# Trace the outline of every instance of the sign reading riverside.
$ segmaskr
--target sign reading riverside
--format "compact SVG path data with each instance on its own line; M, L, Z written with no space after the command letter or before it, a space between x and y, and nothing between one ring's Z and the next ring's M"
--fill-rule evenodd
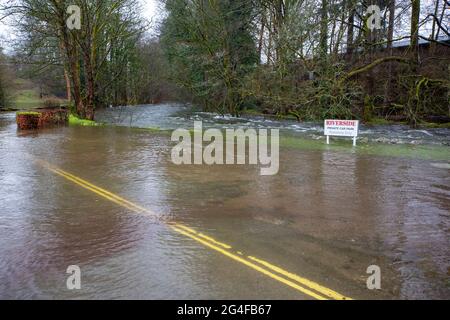
M359 120L324 120L324 133L327 137L327 144L329 144L329 136L342 136L353 137L353 145L356 146L356 137L358 136Z

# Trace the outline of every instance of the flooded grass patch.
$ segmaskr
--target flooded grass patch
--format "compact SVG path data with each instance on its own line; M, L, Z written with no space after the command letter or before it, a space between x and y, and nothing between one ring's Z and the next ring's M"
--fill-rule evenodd
M397 157L414 158L426 160L450 160L450 147L433 145L394 144L396 145L380 143L363 143L359 142L357 147L353 148L350 140L338 139L333 139L332 144L328 145L327 146L323 140L315 140L283 135L280 138L280 148L291 148L307 150L328 150L340 152L351 152L361 154L380 156Z
M95 121L83 119L81 119L72 114L70 115L69 116L69 125L88 126L100 126L104 124L100 123L99 123Z

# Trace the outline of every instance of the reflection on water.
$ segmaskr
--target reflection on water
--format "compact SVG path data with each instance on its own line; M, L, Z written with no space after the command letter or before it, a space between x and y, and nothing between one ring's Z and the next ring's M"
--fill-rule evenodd
M299 298L297 293L174 233L157 219L177 220L198 229L255 256L262 257L290 270L356 298L449 298L450 174L448 168L422 160L371 156L357 153L325 150L280 149L280 173L275 176L260 176L257 166L176 166L171 163L169 136L125 128L103 127L68 127L49 129L36 133L17 133L12 114L0 114L0 298L205 298ZM32 157L45 160L154 211L158 219L136 215L36 165ZM374 292L365 289L366 269L371 263L382 267L382 291ZM82 291L66 290L66 267L73 263L82 268Z

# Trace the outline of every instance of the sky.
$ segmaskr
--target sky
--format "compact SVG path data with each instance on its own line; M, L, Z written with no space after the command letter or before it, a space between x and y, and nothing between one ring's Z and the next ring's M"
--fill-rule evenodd
M161 15L161 10L159 10L161 5L159 4L158 0L141 0L142 3L144 7L144 17L148 20L156 20L159 18L157 17Z
M142 3L144 7L144 11L143 15L146 20L152 21L153 27L153 29L149 31L152 32L150 33L155 32L155 28L157 24L161 22L161 21L164 16L164 10L161 6L163 5L157 0L141 0Z

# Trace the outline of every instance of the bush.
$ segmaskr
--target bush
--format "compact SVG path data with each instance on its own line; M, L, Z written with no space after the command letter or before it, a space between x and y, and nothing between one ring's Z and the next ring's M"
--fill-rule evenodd
M261 66L255 73L248 76L243 94L256 101L260 110L266 113L275 114L282 116L291 115L299 120L314 121L321 120L325 118L353 118L361 116L362 112L361 106L363 105L362 88L354 82L341 82L344 66L340 64L328 65L322 74L315 74L311 80L307 69L299 64L288 67L288 72L281 72L275 68Z
M43 103L46 108L55 108L61 106L61 100L56 98L46 98Z

